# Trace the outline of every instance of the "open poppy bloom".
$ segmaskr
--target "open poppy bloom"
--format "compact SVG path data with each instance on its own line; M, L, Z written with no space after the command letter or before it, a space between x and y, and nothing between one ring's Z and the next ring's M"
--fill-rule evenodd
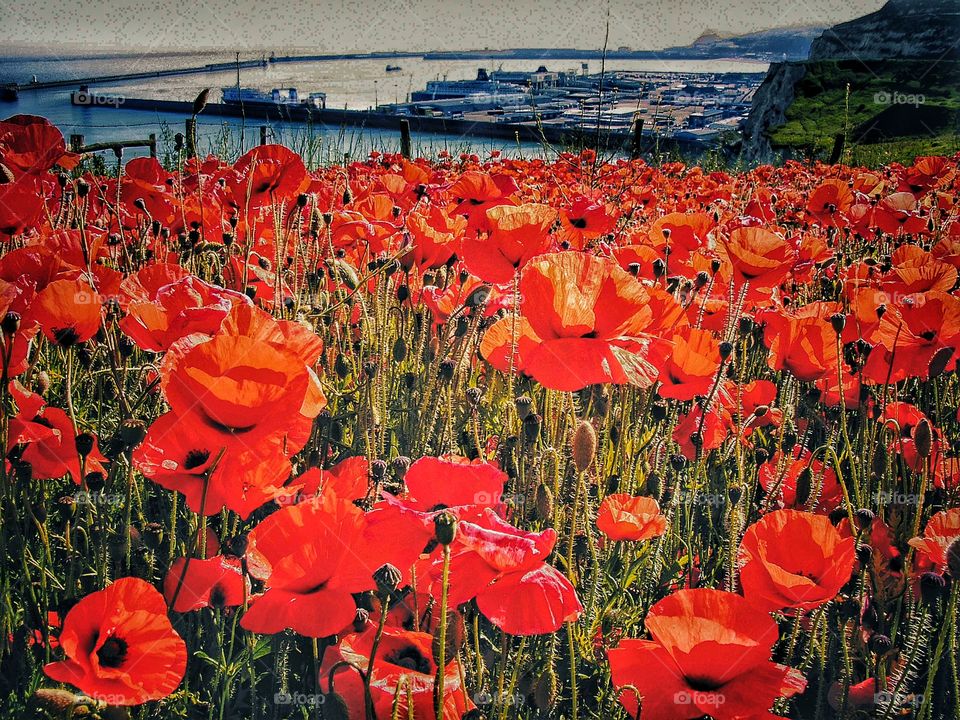
M691 400L698 396L706 396L716 381L721 359L719 349L719 344L710 332L694 328L689 328L674 338L674 346L659 375L660 385L657 390L660 397L681 400Z
M855 540L851 537L844 538L826 516L786 509L769 513L747 529L742 540L738 559L744 596L749 602L764 610L779 610L787 608L813 609L834 598L851 576L855 558Z
M837 376L841 362L836 333L825 314L829 307L828 303L815 303L790 314L772 311L762 314L766 325L764 332L764 341L769 348L768 365L774 370L786 370L802 381L815 381L830 375Z
M658 503L653 498L619 493L606 496L599 505L596 524L599 530L611 540L641 541L655 538L665 533L667 525L666 518L661 514Z
M926 526L922 537L916 537L909 540L909 544L930 561L938 572L942 572L947 565L946 551L960 536L960 508L953 508L937 513L931 517Z
M307 440L313 420L326 404L318 379L310 368L322 348L322 343L312 332L291 321L277 321L262 311L247 305L238 305L231 310L221 329L213 338L191 335L175 343L165 356L161 369L162 387L168 402L184 429L225 447L246 450L261 442L281 445L288 456L300 450Z
M364 456L355 456L344 459L329 469L311 468L294 480L288 487L296 493L287 497L286 502L295 500L299 497L307 498L311 496L327 494L343 500L357 500L366 496L370 488L369 463Z
M432 720L437 717L434 712L434 700L437 665L432 649L434 640L431 634L405 630L387 625L384 630L377 648L370 688L376 718L390 718L397 698L398 717L419 720ZM367 669L372 654L376 627L370 627L365 632L348 634L326 654L319 673L319 681L325 692L330 690L328 683L330 672L334 665L345 661L355 667L343 665L333 673L334 690L343 698L347 707L349 720L364 720L367 716L363 681L354 668ZM444 720L459 720L474 706L461 682L461 669L456 659L450 659L444 670L443 703L440 717Z
M259 146L247 152L235 162L233 168L235 175L229 179L228 184L232 193L232 203L244 215L247 209L253 210L264 206L295 199L298 194L306 191L310 184L310 179L300 155L281 145L272 144Z
M451 186L448 191L449 196L458 202L452 213L466 217L468 232L486 231L489 227L486 211L500 205L512 205L516 204L511 198L519 189L515 179L502 173L494 175L475 171L466 171Z
M653 640L623 640L617 648L608 651L613 683L621 703L631 717L646 720L691 720L706 715L722 720L756 717L771 717L770 708L778 698L791 696L804 691L807 682L799 671L770 661L771 650L778 638L778 626L767 614L753 607L737 594L705 588L679 591L661 600L651 607L644 622Z
M219 556L205 559L192 558L187 565L187 559L183 557L176 559L170 567L164 579L163 588L164 597L167 603L173 603L171 610L182 613L207 607L222 608L241 606L250 588L249 580L242 573L239 559Z
M556 211L546 205L534 204L518 205L499 205L486 211L490 230L486 237L468 235L462 242L464 262L469 270L484 281L498 284L511 283L517 271L532 258L547 251L551 242L549 233L556 219Z
M233 442L228 434L207 433L202 435L188 430L175 413L166 413L158 418L150 427L144 440L133 452L133 464L145 477L170 490L184 494L188 506L195 512L213 515L227 507L245 518L262 505L284 495L283 484L291 472L289 461L277 443L259 443L252 446Z
M194 333L213 335L219 328L233 304L250 302L246 296L210 285L191 275L177 265L161 263L148 266L123 281L121 290L128 303L127 313L120 321L120 328L143 349L156 352L166 351L174 342L187 335Z
M610 214L604 203L584 196L576 197L571 206L560 211L561 228L559 238L575 249L583 249L586 242L597 238L613 230L617 219Z
M426 457L416 460L405 473L404 480L407 490L405 504L413 509L428 510L461 506L478 505L494 507L500 503L507 477L494 463L481 460L470 460L462 456L449 455L440 457Z
M788 456L778 452L758 468L758 478L761 486L770 496L769 500L775 507L799 510L807 510L820 514L828 514L842 503L842 492L834 469L811 457L811 453L797 444ZM816 499L812 508L809 506Z
M99 450L97 439L94 435L91 449L84 460L82 468L76 445L76 435L72 421L65 411L55 407L47 407L30 422L31 427L42 426L51 430L39 437L35 433L22 440L33 439L23 451L22 460L31 465L33 479L52 479L69 475L75 484L81 485L86 475L93 473L99 473L106 477L106 471L103 464L108 460Z
M654 330L654 307L658 323L669 323L679 306L671 300L656 299L633 277L614 262L580 252L566 252L540 256L521 271L520 290L523 301L518 326L516 369L529 375L548 388L569 391L600 383L628 383L648 388L658 372L647 358L653 338L647 333ZM498 320L486 333L481 344L481 354L499 370L508 371L513 317ZM660 340L656 345L661 353L666 344Z
M77 156L67 152L65 142L61 131L44 117L19 114L0 121L0 161L17 175L26 174L37 175L43 173L59 163L67 169L72 169L76 164Z
M101 699L111 705L135 705L169 696L179 685L185 672L187 656L185 643L175 631L167 617L166 603L160 593L145 581L137 578L121 578L103 590L85 596L67 614L58 640L68 659L47 664L43 672L56 681L72 684L94 699Z
M752 289L776 287L784 280L796 260L795 250L787 241L771 231L756 227L743 227L734 229L722 244L732 267L738 285L749 283Z
M85 281L64 279L53 281L40 292L30 309L30 319L39 323L46 337L55 344L66 347L87 341L95 335L100 326L101 314L101 304L100 297Z
M811 194L807 203L806 210L822 224L832 226L841 226L845 223L844 216L853 204L854 197L848 183L838 179L826 179Z
M475 598L482 614L504 632L514 635L534 635L554 632L566 622L577 620L583 609L573 586L567 578L545 561L553 549L557 538L556 531L549 529L539 532L521 531L503 520L491 509L486 508L474 522L461 520L451 552L449 602L453 607ZM434 583L434 596L439 597L438 585L443 561L437 559L430 570Z

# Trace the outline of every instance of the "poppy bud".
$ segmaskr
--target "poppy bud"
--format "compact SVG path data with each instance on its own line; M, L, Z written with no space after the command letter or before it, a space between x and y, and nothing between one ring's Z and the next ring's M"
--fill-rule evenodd
M554 670L552 664L548 664L546 671L535 680L533 688L533 700L536 707L543 715L547 715L553 707L556 701L557 695L557 678Z
M738 504L742 496L742 488L737 486L733 486L728 489L728 497L731 504L734 505Z
M403 579L403 575L399 569L390 563L386 563L376 570L373 574L373 578L377 586L378 592L381 597L388 597L395 593Z
M873 548L869 545L859 545L856 549L856 556L858 561L862 566L866 567L870 565L873 555Z
M438 375L441 380L449 381L453 379L456 365L452 359L446 358L439 363Z
M482 398L483 392L481 388L473 386L466 389L465 394L468 401L472 407L478 407Z
M863 529L869 527L875 517L874 512L867 508L860 508L855 512L854 517L858 528Z
M14 334L19 330L21 322L21 317L19 313L11 311L8 311L0 322L0 326L4 335L10 336Z
M404 456L399 456L392 459L390 463L390 466L396 478L402 481L411 465L411 458Z
M90 185L82 179L76 183L77 197L80 198L84 198L88 195L90 190Z
M38 688L30 699L30 706L38 710L46 711L53 717L80 717L84 711L90 713L81 696L76 695L68 690L47 688Z
M712 273L716 274L720 270L721 266L721 261L718 259L712 259L710 267Z
M797 436L795 433L788 431L783 434L782 439L782 446L784 451L788 451L792 450L795 446L798 440Z
M407 357L407 344L404 338L400 335L396 340L393 346L392 353L395 362L401 362Z
M46 371L40 371L35 378L34 388L37 393L44 396L49 390L51 386L51 381L49 375Z
M831 325L836 334L840 335L844 330L846 319L845 315L841 313L835 313L830 318Z
M932 604L938 601L942 595L946 587L946 581L944 577L937 573L931 572L926 572L921 574L919 582L921 597L927 604Z
M132 340L122 334L117 340L117 349L121 357L128 358L132 356L136 347Z
M914 439L915 445L918 455L922 458L926 458L930 456L932 445L932 432L930 423L926 418L922 418L918 424L914 427Z
M947 568L951 576L955 580L960 580L960 540L955 539L947 548L945 555Z
M876 633L870 637L868 645L870 650L877 655L885 655L892 647L892 643L889 637L882 634Z
M345 700L339 693L333 692L321 694L322 700L322 711L324 720L349 720L350 716L350 712L347 704Z
M93 449L95 440L94 435L84 432L77 435L75 439L75 444L77 452L84 457L88 456Z
M879 626L879 616L876 608L874 604L867 599L861 615L861 625L865 630L875 631Z
M733 344L728 341L725 341L719 344L719 354L722 360L726 360L731 354L733 350Z
M640 263L635 262L629 264L627 268L628 272L632 275L636 277L640 274L642 268Z
M534 444L539 437L542 425L542 417L536 413L531 413L524 417L522 423L524 438L528 444Z
M667 415L667 407L665 403L661 401L656 401L651 406L651 414L654 419L659 422L664 420Z
M162 545L164 534L164 528L160 523L152 522L144 525L142 534L143 540L145 545L154 551L159 550Z
M441 512L434 517L434 524L435 538L440 544L445 546L449 545L454 541L457 531L457 520L456 516L448 512Z
M843 520L847 518L846 510L842 507L837 507L832 510L828 515L830 522L835 526L839 525Z
M144 422L135 418L128 418L121 423L120 434L121 438L124 444L127 449L133 449L142 443L146 435L146 428Z
M653 263L653 273L656 278L662 277L666 272L666 266L662 259L657 258Z
M701 271L696 274L694 281L694 286L697 290L703 287L709 282L709 275L705 271Z
M363 363L362 369L367 378L371 380L374 379L377 374L378 370L378 366L375 360L368 360Z
M572 440L572 455L575 466L578 472L584 472L591 464L595 456L597 449L597 436L592 424L586 421L580 421L575 429Z
M377 481L381 480L385 476L387 468L386 462L381 459L375 459L370 464L370 474L373 479Z
M552 490L545 484L539 484L535 491L535 508L537 518L541 520L546 521L552 518L554 510L554 498Z
M533 410L533 403L532 399L526 396L520 396L515 399L515 406L521 420L525 419Z
M954 348L950 347L942 347L935 352L929 363L929 376L931 380L938 377L946 371L948 363L954 355Z
M887 310L886 305L882 304L877 306L875 311L878 319L881 319Z

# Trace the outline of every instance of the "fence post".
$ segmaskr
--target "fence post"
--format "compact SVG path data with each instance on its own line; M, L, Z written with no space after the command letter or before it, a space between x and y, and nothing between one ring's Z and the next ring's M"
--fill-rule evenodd
M844 150L845 138L843 133L837 133L835 136L833 148L829 160L829 164L833 165L838 163L842 156Z
M157 158L157 141L155 133L150 133L148 137L149 143L150 158Z
M196 144L196 118L190 118L185 121L185 136L187 157L190 158L196 157L197 153Z
M405 119L401 119L400 122L401 146L401 155L405 158L409 159L411 155L411 138L409 121Z
M72 152L79 152L82 147L84 143L84 136L81 134L70 134L70 148Z
M268 129L266 125L260 125L260 145L262 146L267 144L267 131Z
M633 132L631 154L631 159L636 159L640 157L641 153L642 133L644 122L642 118L635 118Z

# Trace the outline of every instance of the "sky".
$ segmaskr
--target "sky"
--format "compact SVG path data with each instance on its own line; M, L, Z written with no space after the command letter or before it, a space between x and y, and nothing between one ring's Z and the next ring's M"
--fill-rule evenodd
M738 34L773 27L801 24L829 26L875 11L884 0L553 0L470 0L211 0L0 0L0 21L6 42L13 46L85 46L98 51L111 48L161 52L176 49L223 48L233 50L310 49L319 53L382 50L448 50L523 47L575 47L587 49L603 47L609 12L609 47L629 46L635 49L653 49L690 43L706 29Z

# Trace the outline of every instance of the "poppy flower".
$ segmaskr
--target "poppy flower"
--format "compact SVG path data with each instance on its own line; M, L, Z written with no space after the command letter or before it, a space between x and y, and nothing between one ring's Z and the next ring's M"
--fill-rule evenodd
M960 537L960 508L953 508L935 513L927 523L922 537L911 538L908 544L930 561L938 572L942 572L947 566L946 550Z
M509 477L493 463L481 460L471 460L456 454L439 457L424 457L413 462L404 476L404 483L407 489L405 504L414 509L423 510L471 505L497 506L501 501L504 486Z
M855 543L852 537L843 538L827 517L793 510L778 510L766 515L746 530L742 540L738 559L744 596L749 602L764 610L779 610L787 608L813 609L834 598L851 576L855 557Z
M460 251L460 243L466 231L466 220L460 216L449 216L438 206L431 206L425 210L409 214L406 220L406 225L412 241L410 248L400 259L401 264L407 268L416 267L422 270L441 267Z
M171 609L175 612L183 613L207 607L222 608L241 606L250 589L249 579L245 578L238 559L220 556L206 559L192 558L187 565L187 559L182 557L175 560L170 567L164 579L163 588L164 598L168 604L176 600Z
M805 689L806 681L799 671L770 661L771 649L778 639L778 627L769 615L753 607L738 595L706 588L680 590L652 605L644 621L652 640L623 640L617 648L608 651L613 683L620 702L632 718L640 718L640 703L644 720L691 720L707 714L718 720L732 720L749 717L771 717L770 708L778 698L796 695Z
M660 382L657 392L661 397L682 400L691 400L698 396L706 396L715 382L721 361L718 342L710 332L694 328L688 328L681 334L674 337L672 351L664 364L659 376Z
M686 213L674 212L658 218L651 227L648 233L649 241L666 257L669 247L669 261L685 262L697 250L707 245L710 234L717 224L709 213Z
M127 312L119 322L121 330L143 349L155 352L164 352L178 339L194 333L212 335L217 331L232 306L239 303L250 303L246 296L208 284L186 272L177 265L160 263L151 265L128 277L121 283L121 291L127 304Z
M551 243L550 231L556 219L556 211L545 204L526 204L518 206L500 205L487 210L489 233L485 236L466 236L462 242L463 260L470 272L487 282L505 284L513 280L517 270L534 257L547 251Z
M847 182L837 179L829 179L822 182L810 195L806 208L808 212L824 225L838 227L844 224L843 217L852 205L854 198L853 193Z
M475 598L481 613L503 632L514 635L533 635L553 633L566 622L577 620L583 610L574 588L567 578L545 562L556 542L556 531L549 529L539 532L529 532L518 529L503 520L490 508L486 508L474 521L460 520L451 552L449 602L452 607ZM438 584L443 560L437 559L430 572L434 582L434 596L439 597Z
M357 500L365 497L370 489L370 480L369 463L364 456L354 456L343 460L328 469L312 468L308 470L291 483L291 487L296 489L300 497L328 494L343 500Z
M448 190L448 195L458 203L453 210L454 213L466 217L468 222L467 228L468 232L486 231L489 227L487 213L489 209L503 204L511 205L515 204L511 198L520 189L512 177L502 174L492 174L469 170L461 174Z
M145 581L137 578L121 578L103 590L85 596L66 614L59 640L67 659L45 665L44 672L54 680L74 685L87 695L113 705L135 705L169 696L179 685L185 673L187 656L185 643L168 621L166 604L160 593Z
M730 262L738 285L749 283L752 289L776 287L784 280L796 260L795 250L788 242L774 232L756 227L735 228L721 244Z
M788 371L798 379L807 382L819 380L830 374L837 375L841 363L836 332L822 310L825 303L812 305L796 313L781 313L774 311L764 313L763 319L766 323L763 340L769 349L768 364L771 369Z
M643 541L664 535L667 527L667 520L661 513L658 503L653 498L619 493L609 495L602 500L598 508L596 524L601 533L611 540Z
M798 445L788 454L778 452L758 468L758 478L762 487L775 507L800 510L808 510L820 514L828 514L842 503L842 492L834 469L817 459L812 459L809 451ZM814 506L810 508L811 502L816 499Z
M30 309L30 319L39 323L45 336L53 343L66 347L85 342L94 336L100 327L101 317L101 305L100 296L85 281L64 279L53 281L40 292Z
M151 424L144 440L133 452L133 464L143 475L165 488L185 495L188 507L198 514L202 508L205 515L217 514L226 507L245 518L262 505L285 495L283 484L291 470L289 461L277 443L259 443L251 446L232 442L227 432L220 435L212 433L200 434L187 430L176 413L166 413Z
M73 153L67 153L64 139L61 131L46 118L22 114L10 117L0 122L0 161L16 174L39 174L48 170L62 160L69 170L75 165Z
M247 209L252 210L268 205L292 200L310 186L310 179L303 162L299 155L284 146L275 144L259 146L249 151L238 159L233 165L234 175L228 182L232 195L233 206L245 214Z
M46 407L40 415L32 419L32 425L46 426L51 431L33 439L24 450L21 459L31 465L33 479L53 479L69 475L75 484L81 485L87 474L99 473L106 477L106 471L103 464L108 460L99 450L97 438L93 435L93 442L81 469L81 460L77 450L76 435L72 421L65 411L54 407Z
M917 200L911 192L898 192L885 197L878 203L873 213L873 225L882 232L893 235L924 233L926 229L926 220L918 215L916 211Z
M249 448L260 442L282 443L288 456L302 448L309 436L313 420L326 403L315 374L305 363L313 364L322 347L318 337L298 324L288 321L276 321L265 313L249 306L238 305L232 309L220 331L213 338L191 335L175 343L167 353L161 366L162 389L172 410L186 431L192 430L202 437L215 438L226 447Z
M653 330L654 317L659 321L671 317L671 307L678 307L672 300L655 316L651 295L637 280L612 261L578 251L544 255L528 264L520 274L520 292L523 299L519 327L518 351L514 368L529 375L548 388L569 391L600 383L630 383L647 388L653 381L657 371L647 358L652 339L646 331ZM499 370L508 369L513 317L500 319L488 330L481 344L481 354ZM655 343L660 350L666 343Z
M612 231L616 223L616 219L608 210L606 206L602 201L594 200L584 196L578 196L570 206L560 211L559 217L561 224L559 239L567 243L575 249L583 249L586 242L595 239Z
M44 209L44 193L40 179L32 175L22 175L9 182L0 182L0 234L11 237L24 233L27 229L35 227L42 217Z
M369 688L376 718L390 718L396 701L397 717L430 720L435 719L434 701L437 664L433 650L434 637L430 634L385 626L378 645ZM326 655L319 673L319 683L328 692L330 672L337 663L342 665L333 672L334 689L347 706L349 720L364 720L367 716L363 681L354 668L367 669L374 651L374 638L378 628L370 627L364 633L346 635ZM454 657L444 667L443 701L440 717L444 720L459 720L474 706L461 682L463 671Z

